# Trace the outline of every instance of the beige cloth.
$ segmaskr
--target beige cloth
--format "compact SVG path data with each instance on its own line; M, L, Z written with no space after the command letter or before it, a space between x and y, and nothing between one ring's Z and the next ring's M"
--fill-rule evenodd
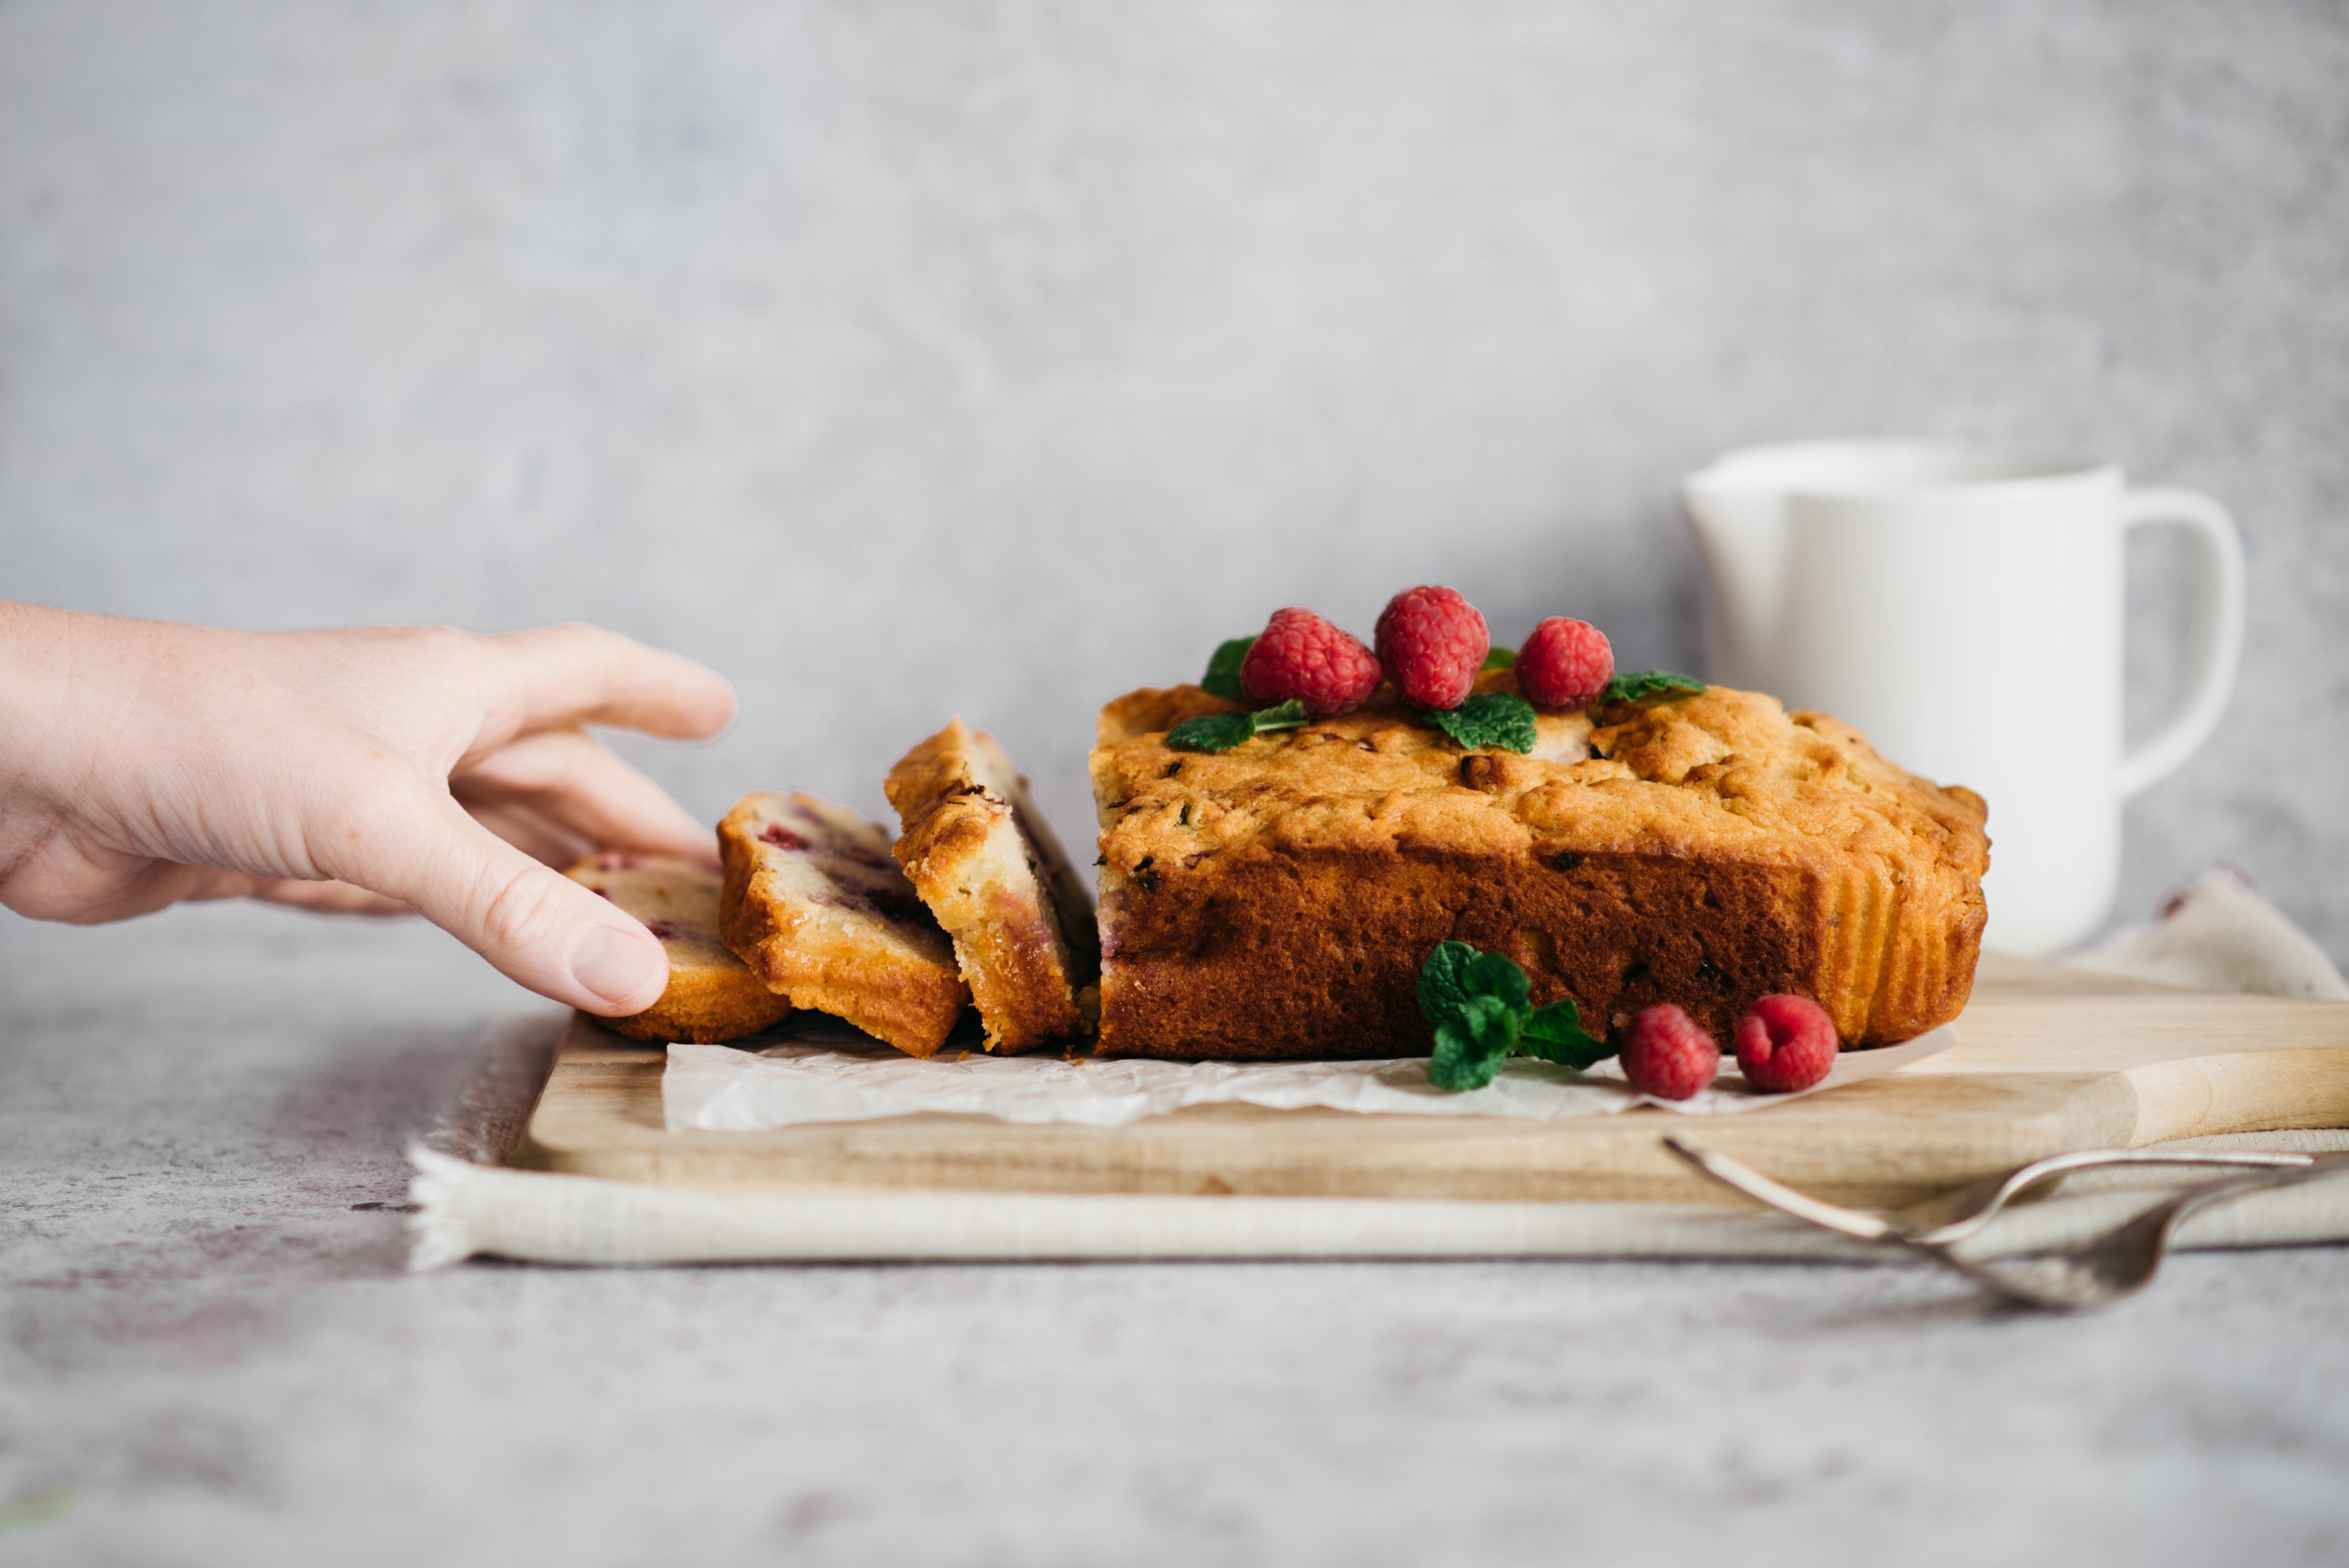
M794 1194L702 1190L492 1168L417 1148L415 1269L429 1269L479 1253L576 1265L759 1261L1537 1257L1657 1256L1910 1262L1906 1252L1844 1239L1759 1209L1634 1203L1433 1201L1349 1199L900 1192ZM2014 1205L1961 1251L1978 1259L2060 1247L2104 1234L2186 1183L2116 1172L2082 1174L2058 1186L2050 1199ZM2349 1171L2223 1203L2188 1218L2174 1245L2186 1250L2349 1241ZM2349 1131L2233 1135L2156 1147L2349 1151Z
M2209 872L2168 900L2159 919L2150 925L2127 929L2097 948L2069 961L2075 967L2199 991L2272 995L2299 1000L2349 1001L2349 982L2314 941L2258 894L2240 873L2224 868Z

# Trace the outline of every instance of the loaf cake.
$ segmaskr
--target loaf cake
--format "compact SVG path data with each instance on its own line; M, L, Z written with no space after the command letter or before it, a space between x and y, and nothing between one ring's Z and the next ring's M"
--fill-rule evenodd
M811 794L761 792L746 794L718 829L725 867L719 929L724 940L766 986L798 1006L835 1015L916 1056L934 1055L970 1000L947 939L890 856L892 837L882 826Z
M1464 749L1402 707L1390 686L1362 710L1248 740L1218 755L1168 748L1170 727L1238 706L1193 686L1133 691L1102 710L1091 767L1102 826L1102 1052L1185 1057L1369 1057L1425 1054L1431 1038L1415 1003L1416 971L1428 950L1447 938L1506 953L1528 972L1537 1003L1571 997L1602 1034L1651 1003L1675 1002L1723 1040L1744 1008L1768 992L1806 994L1826 1008L1847 1046L1895 1043L1954 1018L1969 994L1985 913L1980 881L1989 861L1982 798L1915 777L1881 759L1857 732L1820 712L1786 712L1772 697L1718 687L1653 704L1538 714L1532 753ZM1514 691L1511 672L1482 674L1479 691Z
M583 858L565 874L641 921L661 943L669 963L669 983L654 1006L628 1017L600 1019L605 1025L636 1039L716 1044L755 1033L791 1012L791 1001L771 991L723 942L719 933L721 878L713 869L676 857L607 851Z
M1100 969L1092 901L1030 796L1026 784L991 734L970 732L958 718L912 749L889 773L885 789L904 826L893 853L914 888L951 939L959 969L982 1017L988 1049L1012 1052L1088 1030L1084 1008Z

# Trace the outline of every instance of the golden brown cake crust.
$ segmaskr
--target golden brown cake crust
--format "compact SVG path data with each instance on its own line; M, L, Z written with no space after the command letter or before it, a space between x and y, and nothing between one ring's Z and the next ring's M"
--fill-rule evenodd
M713 868L678 857L632 852L603 852L582 858L565 873L643 922L660 942L671 966L668 985L654 1006L630 1017L597 1019L605 1026L638 1040L723 1043L755 1033L791 1012L790 1001L770 991L722 941L719 934L721 876Z
M1090 902L1019 774L991 735L969 731L958 718L910 751L890 772L885 788L904 826L893 853L912 884L952 940L960 968L985 1023L988 1050L1014 1051L1081 1033L1088 1027L1077 993L1098 977L1098 945Z
M891 837L883 826L813 794L760 791L746 794L719 826L725 867L719 925L724 940L771 990L788 996L793 1005L832 1013L916 1056L934 1055L970 1000L947 940L889 855Z
M1644 709L1539 716L1535 754L1465 751L1387 701L1216 755L1169 751L1164 732L1182 718L1236 707L1193 687L1131 692L1103 709L1092 768L1102 825L1102 1051L1191 1056L1381 1056L1429 1049L1414 996L1417 967L1434 942L1456 939L1508 953L1528 971L1537 1003L1570 995L1598 1030L1660 1001L1679 1003L1723 1041L1744 1007L1770 992L1809 994L1828 1009L1847 1045L1904 1040L1954 1017L1969 994L1983 920L1984 804L1969 790L1939 787L1886 763L1851 728L1818 712L1785 713L1773 698L1720 688ZM1507 672L1490 672L1480 690L1514 690Z

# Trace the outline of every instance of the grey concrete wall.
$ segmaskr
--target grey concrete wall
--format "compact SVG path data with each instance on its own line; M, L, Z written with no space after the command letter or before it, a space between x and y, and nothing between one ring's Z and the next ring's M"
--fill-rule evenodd
M1299 600L1365 630L1390 591L1423 579L1459 585L1511 639L1547 612L1600 621L1630 665L1697 663L1694 562L1671 501L1675 476L1733 442L1827 432L1968 433L2073 443L2232 504L2251 551L2254 623L2242 691L2216 744L2133 808L2125 910L2216 859L2236 861L2337 954L2349 953L2343 614L2349 594L2349 10L2288 4L185 4L0 3L0 593L80 607L263 627L429 618L487 628L584 617L702 657L740 685L742 722L706 749L629 748L706 815L751 784L798 784L875 807L886 763L951 711L1003 732L1064 825L1081 834L1092 709L1127 686L1190 675L1214 642ZM2158 547L2138 559L2137 706L2158 708L2181 595Z

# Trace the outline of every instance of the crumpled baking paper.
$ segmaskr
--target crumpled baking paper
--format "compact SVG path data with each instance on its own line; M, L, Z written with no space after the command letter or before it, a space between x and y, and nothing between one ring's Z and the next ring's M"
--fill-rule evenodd
M1514 1058L1487 1088L1455 1094L1439 1091L1427 1082L1425 1058L1341 1062L1181 1063L1140 1059L1068 1059L1048 1055L991 1056L974 1052L914 1059L842 1028L858 1044L790 1042L751 1051L727 1045L670 1044L662 1084L667 1130L755 1131L811 1123L860 1121L927 1112L982 1115L1014 1123L1118 1127L1196 1105L1241 1103L1280 1109L1319 1107L1370 1114L1478 1116L1547 1120L1617 1113L1645 1104L1686 1115L1714 1116L1759 1110L1890 1073L1954 1045L1955 1031L1945 1025L1898 1046L1843 1054L1822 1083L1794 1094L1763 1095L1750 1090L1733 1068L1688 1101L1664 1102L1631 1090L1613 1058L1583 1074L1530 1058Z

